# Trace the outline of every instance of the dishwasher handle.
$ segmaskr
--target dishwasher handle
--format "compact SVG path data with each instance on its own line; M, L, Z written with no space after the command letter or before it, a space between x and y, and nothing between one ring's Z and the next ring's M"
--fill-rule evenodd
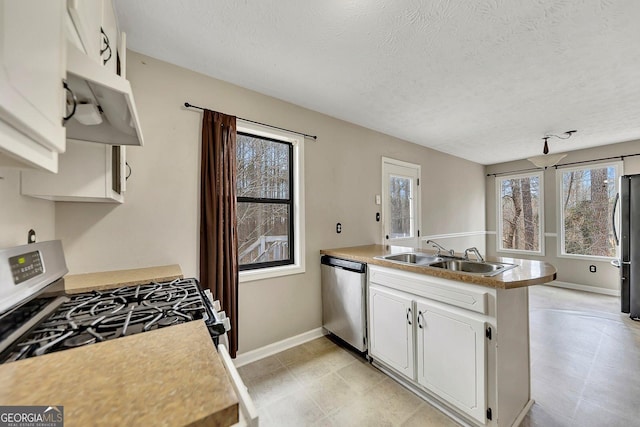
M354 261L346 260L325 255L321 257L321 264L336 268L340 268L345 270L362 274L366 273L366 264Z

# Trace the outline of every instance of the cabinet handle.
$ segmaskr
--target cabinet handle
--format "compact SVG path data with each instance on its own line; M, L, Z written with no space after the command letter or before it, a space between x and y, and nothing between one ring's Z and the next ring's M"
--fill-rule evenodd
M63 87L71 96L72 101L73 103L72 110L68 115L63 117L63 125L75 114L77 106L77 98L76 96L69 86L66 80L63 80Z
M112 50L108 36L107 36L102 27L101 28L100 30L103 37L103 42L105 43L106 47L100 51L100 55L103 56L108 49L109 55L106 59L103 59L103 65L107 65L105 64L111 59L112 55Z
M407 321L409 325L413 325L412 324L411 320L412 314L411 308L408 308L407 311L406 315Z
M423 326L420 320L423 314L420 310L418 313L417 320L418 326L421 330L423 327Z

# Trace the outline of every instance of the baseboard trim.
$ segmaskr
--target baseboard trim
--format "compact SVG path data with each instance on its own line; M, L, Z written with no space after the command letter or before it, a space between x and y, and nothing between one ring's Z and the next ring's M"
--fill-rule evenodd
M270 344L260 348L243 353L237 355L234 360L234 364L237 368L280 352L299 345L317 338L324 336L325 332L324 328L320 327L289 338Z
M601 294L613 296L620 296L620 290L602 288L591 286L559 281L553 281L544 285L555 287L577 290L588 292Z
M513 426L520 426L520 425L528 413L535 402L533 399L530 399L525 406L516 419L513 424Z

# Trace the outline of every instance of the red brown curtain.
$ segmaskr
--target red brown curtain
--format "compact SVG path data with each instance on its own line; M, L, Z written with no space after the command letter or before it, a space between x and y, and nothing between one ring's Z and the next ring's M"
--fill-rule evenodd
M236 117L204 109L202 128L201 184L200 261L200 280L203 287L210 289L215 299L220 300L222 308L230 319L231 327L228 335L230 356L235 358L238 346L238 304L237 300L238 292L237 230L236 219Z

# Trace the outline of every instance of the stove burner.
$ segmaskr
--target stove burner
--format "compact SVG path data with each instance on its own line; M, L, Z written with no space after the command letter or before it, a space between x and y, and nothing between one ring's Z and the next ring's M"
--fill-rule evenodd
M159 327L163 327L181 323L185 320L179 316L167 316L169 317L165 317L158 321L158 325Z
M89 292L72 296L51 315L18 343L11 352L0 354L0 362L13 361L135 334L196 320L204 321L215 338L224 332L224 326L216 317L209 299L204 295L196 279L180 279L172 282L158 283L124 287L112 290Z
M84 345L91 344L96 342L96 338L89 333L81 333L75 336L73 336L64 341L64 345L68 347L78 347Z

